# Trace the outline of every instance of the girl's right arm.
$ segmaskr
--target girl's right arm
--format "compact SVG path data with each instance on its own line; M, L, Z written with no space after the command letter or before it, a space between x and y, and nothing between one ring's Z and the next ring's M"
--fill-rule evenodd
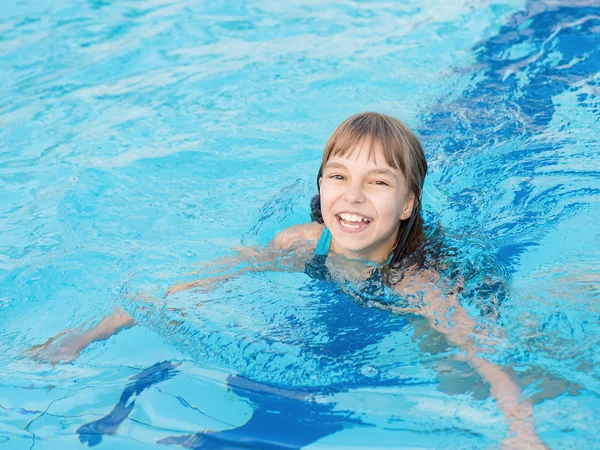
M277 234L268 247L260 248L239 248L235 256L210 262L209 266L217 267L211 273L222 272L217 275L203 278L190 282L174 285L167 290L166 296L182 291L194 288L203 289L209 289L220 283L236 278L248 272L271 271L295 271L304 266L304 255L307 249L313 247L321 232L323 226L315 223L307 223L290 227ZM74 361L87 346L94 342L106 340L123 330L135 325L134 319L126 311L118 309L111 315L104 318L93 327L82 332L83 326L73 329L67 329L49 339L43 344L31 347L26 352L34 359L54 364Z
M83 326L73 329L68 329L50 338L43 344L35 346L29 348L27 352L33 359L40 361L48 362L55 364L60 362L64 364L68 363L77 359L83 349L94 342L106 340L123 330L131 327L135 325L133 318L125 311L121 310L115 310L113 314L104 318L93 327L82 332Z
M190 282L174 285L167 291L167 295L194 288L201 290L207 290L223 282L237 278L245 273L271 271L279 272L283 271L288 272L303 271L306 263L306 252L314 248L322 230L323 225L312 222L292 226L277 234L267 247L244 247L236 249L238 254L232 257L212 262L210 265L218 268L211 273L221 272L217 275L203 278Z

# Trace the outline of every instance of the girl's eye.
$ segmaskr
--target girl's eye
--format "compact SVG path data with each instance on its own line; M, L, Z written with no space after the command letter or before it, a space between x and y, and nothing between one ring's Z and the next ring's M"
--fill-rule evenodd
M389 186L389 183L386 182L382 180L375 180L373 183L373 184L378 185L385 186Z
M343 175L335 174L334 174L329 176L330 179L339 180L344 180L344 176Z

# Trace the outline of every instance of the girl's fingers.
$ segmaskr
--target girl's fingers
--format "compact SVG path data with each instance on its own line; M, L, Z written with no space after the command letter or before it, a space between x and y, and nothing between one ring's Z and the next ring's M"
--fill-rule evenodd
M32 355L38 354L46 349L55 341L69 332L71 330L67 329L48 339L44 344L40 344L32 346L21 351L26 354L34 354Z
M49 363L54 365L58 363L66 364L76 359L81 351L77 344L77 339L79 335L78 331L83 327L80 326L75 329L65 330L50 338L43 344L35 345L23 350L21 353L37 362L45 363Z

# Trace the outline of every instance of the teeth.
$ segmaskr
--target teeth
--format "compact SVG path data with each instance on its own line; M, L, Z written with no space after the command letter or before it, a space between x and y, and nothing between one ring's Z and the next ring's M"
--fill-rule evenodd
M340 214L341 219L345 221L346 222L354 222L359 223L363 221L368 223L371 220L364 217L354 214L342 213L344 214Z
M352 229L360 228L360 225L356 224L351 224L347 222L345 222L344 225L347 228L354 228Z

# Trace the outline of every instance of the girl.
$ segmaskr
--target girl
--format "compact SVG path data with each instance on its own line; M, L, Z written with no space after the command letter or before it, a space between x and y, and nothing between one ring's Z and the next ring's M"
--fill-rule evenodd
M416 136L401 122L391 117L376 113L361 113L346 119L333 133L326 145L317 179L318 193L312 201L312 222L293 226L277 234L267 249L241 249L233 261L228 262L228 273L171 287L166 295L192 288L207 288L250 271L281 270L298 270L339 282L351 293L363 298L370 295L355 288L367 279L370 286L379 284L402 298L402 302L388 302L389 292L383 296L371 295L368 303L400 314L411 313L427 317L431 327L443 333L449 341L463 350L468 361L490 385L491 391L508 422L511 436L504 444L544 448L535 432L531 404L521 398L521 390L500 367L478 356L474 340L475 324L458 302L456 292L460 287L451 285L426 263L423 222L421 215L422 188L428 167L422 148ZM35 350L38 357L65 362L75 359L90 342L107 339L122 329L135 325L129 313L118 311L112 316L104 319L91 329L82 333L73 332L57 336ZM54 342L57 337L63 337L58 345Z

